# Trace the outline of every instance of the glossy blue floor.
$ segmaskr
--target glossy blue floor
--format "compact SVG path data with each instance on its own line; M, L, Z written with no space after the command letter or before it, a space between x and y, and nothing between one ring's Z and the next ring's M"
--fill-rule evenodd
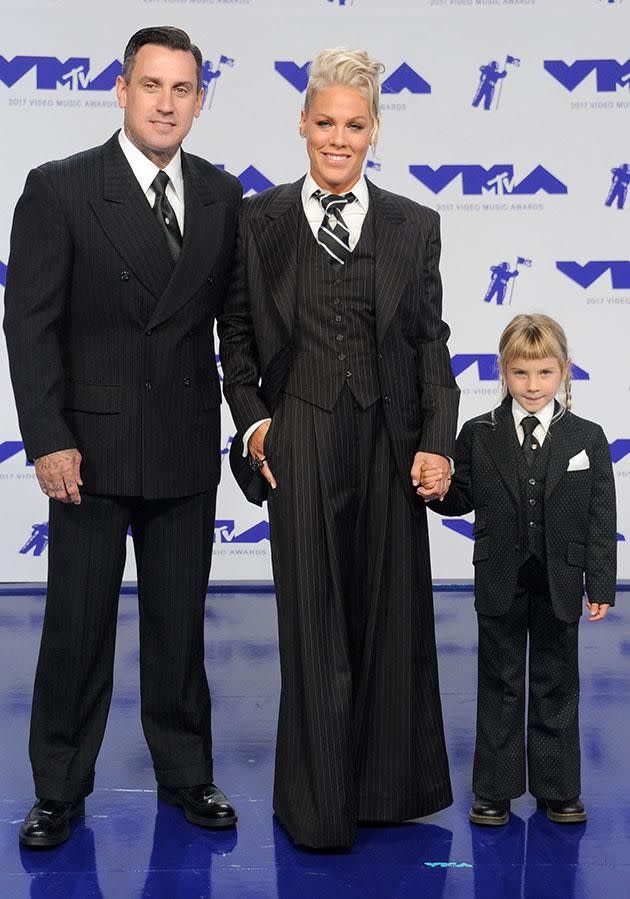
M31 688L44 603L42 595L0 595L0 654L2 669L0 697L1 767L0 897L143 899L273 899L324 899L340 897L391 899L475 896L485 899L590 897L630 897L630 613L625 592L606 622L581 625L583 796L590 815L587 825L557 826L546 820L528 795L515 802L509 826L493 829L474 827L467 820L474 726L476 625L470 593L435 592L443 703L455 800L453 807L429 819L390 828L361 828L356 847L348 854L315 854L296 849L273 818L271 804L275 724L279 681L274 598L271 593L249 594L209 594L206 621L207 666L213 697L216 779L237 805L240 819L234 832L208 832L187 823L178 810L157 802L151 765L139 723L136 598L132 594L121 597L115 692L106 737L98 762L96 788L70 841L56 850L28 851L18 849L18 827L33 798L26 748Z

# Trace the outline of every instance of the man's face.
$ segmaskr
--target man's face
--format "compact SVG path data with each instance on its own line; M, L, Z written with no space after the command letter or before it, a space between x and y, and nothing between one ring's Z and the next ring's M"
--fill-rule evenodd
M130 140L150 159L158 166L164 167L174 155L191 128L193 119L199 116L204 92L197 90L197 73L195 61L191 52L171 49L156 44L146 44L139 48L127 83L121 75L117 78L116 89L119 106L124 109L124 129Z
M359 91L345 86L331 86L315 93L308 112L303 111L301 117L301 130L306 139L311 175L321 188L336 194L341 194L349 190L360 179L370 140L372 121L367 101Z

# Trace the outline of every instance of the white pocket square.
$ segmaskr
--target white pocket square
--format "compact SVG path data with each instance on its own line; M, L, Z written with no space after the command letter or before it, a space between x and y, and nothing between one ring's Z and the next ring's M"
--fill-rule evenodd
M572 471L585 470L590 468L590 460L585 450L582 451L570 458L567 467L567 471Z

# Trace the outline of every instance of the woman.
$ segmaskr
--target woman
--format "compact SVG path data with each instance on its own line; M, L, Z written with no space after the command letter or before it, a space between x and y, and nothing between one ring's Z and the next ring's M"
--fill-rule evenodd
M441 497L448 487L459 397L446 347L449 330L441 320L438 214L370 184L362 174L368 148L378 135L381 66L364 52L337 49L322 51L313 62L299 128L307 148L311 170L301 181L271 189L244 203L233 283L219 327L225 393L243 443L235 442L232 459L238 471L237 447L244 446L259 486L268 486L273 567L277 598L282 685L277 742L274 810L295 843L313 848L350 848L359 822L395 822L433 813L452 803L438 686L425 499ZM239 480L250 500L256 492L241 460ZM440 474L422 486L424 466Z

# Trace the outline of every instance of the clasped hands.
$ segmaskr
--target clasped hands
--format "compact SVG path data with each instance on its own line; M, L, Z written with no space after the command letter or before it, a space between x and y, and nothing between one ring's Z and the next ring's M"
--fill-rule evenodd
M425 452L417 452L414 457L413 465L410 472L412 484L417 494L427 502L434 500L442 500L448 491L451 481L451 467L450 460L444 456L437 454Z

